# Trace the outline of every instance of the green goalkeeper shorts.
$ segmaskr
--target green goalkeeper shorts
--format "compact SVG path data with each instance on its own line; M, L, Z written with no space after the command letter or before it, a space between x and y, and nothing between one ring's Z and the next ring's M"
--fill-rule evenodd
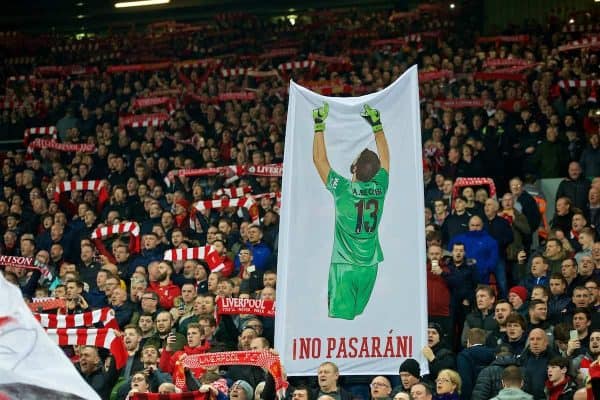
M330 267L328 286L328 309L330 318L338 318L352 320L358 315L362 314L370 298L377 276L378 265L366 266L357 266L352 264L338 263L332 263Z

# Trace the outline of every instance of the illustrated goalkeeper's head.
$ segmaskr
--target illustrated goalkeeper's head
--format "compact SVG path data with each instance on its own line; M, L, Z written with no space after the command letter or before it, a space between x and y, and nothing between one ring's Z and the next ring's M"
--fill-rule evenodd
M354 179L358 181L365 182L369 182L377 173L381 167L381 163L378 154L366 148L359 154L356 160L352 164L350 169Z

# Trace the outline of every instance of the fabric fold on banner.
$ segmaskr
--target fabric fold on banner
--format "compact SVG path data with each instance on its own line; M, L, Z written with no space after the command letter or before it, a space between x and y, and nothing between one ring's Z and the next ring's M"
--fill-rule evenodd
M425 240L424 235L422 161L418 75L417 66L412 66L397 80L378 92L358 97L325 97L291 81L286 125L282 193L286 203L280 214L275 345L290 376L311 376L324 361L334 362L346 375L395 375L405 358L417 358L423 372L429 367L420 350L427 342L426 332L427 320ZM393 302L394 313L385 313ZM318 88L323 82L312 82ZM368 157L369 172L365 172Z
M30 386L35 389L37 396L28 398L79 398L89 400L100 400L98 394L87 384L61 349L49 339L40 325L34 318L24 302L19 288L9 283L0 273L0 371L0 384L9 385L18 390L27 390Z

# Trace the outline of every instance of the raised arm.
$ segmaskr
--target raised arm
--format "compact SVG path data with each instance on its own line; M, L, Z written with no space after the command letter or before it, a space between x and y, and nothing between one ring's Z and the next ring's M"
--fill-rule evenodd
M325 124L325 120L328 114L329 107L328 103L324 103L323 106L313 110L314 129L313 150L313 161L318 172L323 182L326 183L331 168L327 156L324 138Z
M379 111L365 104L361 115L371 126L375 137L376 145L382 168L389 172L390 159L389 156L389 149L382 125Z

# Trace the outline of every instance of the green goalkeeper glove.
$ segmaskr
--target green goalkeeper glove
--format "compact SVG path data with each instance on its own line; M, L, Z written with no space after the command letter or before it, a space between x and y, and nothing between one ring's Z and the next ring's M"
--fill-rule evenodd
M314 128L314 132L325 132L325 120L328 116L329 106L327 102L324 102L323 106L315 109L313 111Z
M380 119L380 115L379 111L373 108L366 104L365 104L362 113L361 111L361 116L372 126L373 133L377 133L383 130L382 124Z

